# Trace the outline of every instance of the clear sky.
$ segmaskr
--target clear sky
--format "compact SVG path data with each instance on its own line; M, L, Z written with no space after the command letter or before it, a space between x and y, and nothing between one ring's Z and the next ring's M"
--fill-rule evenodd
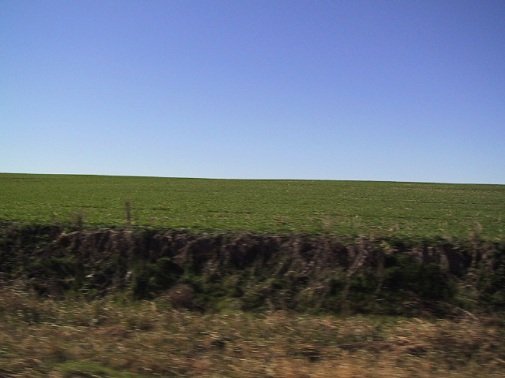
M1 0L0 5L0 172L69 173L228 178L269 178L499 183L505 184L505 0L464 1L296 0L136 1L119 0L43 1Z

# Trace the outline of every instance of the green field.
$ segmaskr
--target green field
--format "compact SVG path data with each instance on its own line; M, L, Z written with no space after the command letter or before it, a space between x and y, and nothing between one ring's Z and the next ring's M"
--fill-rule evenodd
M375 376L492 377L505 375L504 271L505 209L505 186L336 181L219 180L97 176L0 174L0 377L42 377L106 376L115 377L193 376L246 377L335 377ZM250 231L269 235L204 235L179 230L150 232L143 227L220 231ZM346 245L337 237L305 235L270 236L287 232L335 234L352 239ZM436 237L463 238L467 241L434 240L405 243L403 239L423 239ZM102 226L133 226L136 231L92 229ZM418 259L420 251L443 255L440 259ZM351 238L357 235L398 238L394 240ZM66 233L80 222L91 229ZM468 239L469 233L478 231L484 240ZM31 224L53 224L61 227L35 227Z
M351 236L358 234L382 236L435 237L467 237L472 230L479 229L482 236L488 239L504 238L505 232L505 185L467 185L352 181L226 180L103 176L9 174L0 174L0 220L33 223L67 223L82 215L87 226L122 226L126 224L125 202L130 202L132 224L139 226L228 231L334 233Z

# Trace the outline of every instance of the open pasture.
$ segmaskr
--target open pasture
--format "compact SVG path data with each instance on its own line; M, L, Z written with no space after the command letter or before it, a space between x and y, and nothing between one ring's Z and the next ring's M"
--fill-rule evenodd
M28 223L69 223L81 218L87 226L125 226L128 222L126 207L130 207L130 222L136 226L162 228L188 228L196 230L225 231L247 231L265 233L289 232L316 233L328 232L346 236L367 235L423 238L438 237L467 237L470 232L477 230L486 239L504 238L505 232L505 185L479 185L344 181L278 180L233 180L70 175L0 174L0 220Z

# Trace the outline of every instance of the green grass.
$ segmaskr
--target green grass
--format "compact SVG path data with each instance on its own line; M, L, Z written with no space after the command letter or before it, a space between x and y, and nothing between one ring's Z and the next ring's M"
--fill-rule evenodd
M0 174L0 220L33 223L66 223L82 213L85 224L91 226L124 226L126 222L125 201L131 202L133 224L138 226L187 228L203 230L270 232L305 232L310 233L331 232L343 235L361 234L383 236L389 235L415 237L467 237L470 231L480 228L482 237L489 239L503 238L505 234L505 185L476 185L343 181L235 180L183 179L169 178L57 175Z

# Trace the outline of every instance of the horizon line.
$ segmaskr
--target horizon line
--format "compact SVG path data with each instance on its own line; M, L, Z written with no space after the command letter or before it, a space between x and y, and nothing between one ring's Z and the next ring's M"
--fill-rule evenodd
M485 185L504 186L505 183L475 182L460 182L438 181L419 181L397 180L360 179L341 179L319 178L251 178L229 177L201 177L179 176L140 175L124 174L111 174L89 173L54 173L26 172L5 172L1 171L0 175L8 174L19 175L73 176L113 177L138 178L178 179L195 180L219 180L242 181L324 181L347 182L365 182L388 183L411 184L429 184L452 185Z

